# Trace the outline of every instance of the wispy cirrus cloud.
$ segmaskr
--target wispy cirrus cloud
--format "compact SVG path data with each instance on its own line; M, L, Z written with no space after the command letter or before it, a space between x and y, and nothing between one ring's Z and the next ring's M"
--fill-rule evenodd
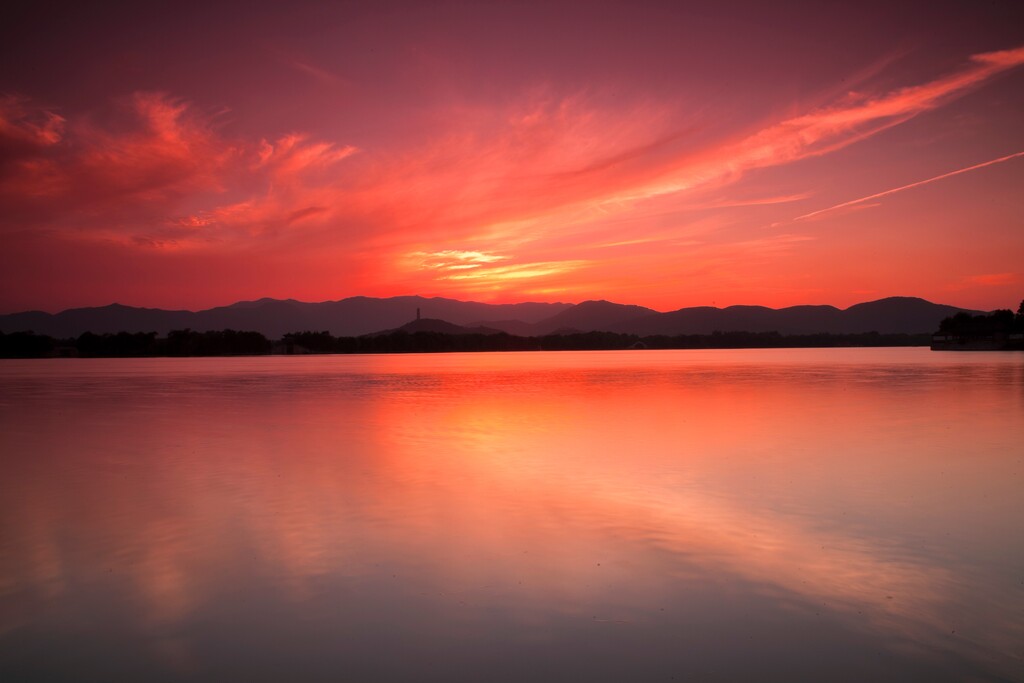
M734 181L745 172L761 168L782 165L836 151L940 106L966 93L1004 71L1024 65L1024 46L1017 49L973 55L967 66L956 72L917 86L906 87L879 94L850 93L839 102L768 126L734 143L722 145L701 155L680 159L677 165L669 170L662 181L638 189L635 194L625 194L625 198L640 198L695 189L708 184Z
M201 210L178 219L205 227L285 224L300 211L323 206L323 220L372 215L380 219L374 230L416 229L443 242L486 233L489 225L539 220L572 206L599 206L606 212L628 210L635 201L670 194L683 194L734 183L747 172L835 151L949 101L1005 70L1024 64L1024 48L974 56L965 68L922 85L876 94L849 94L840 102L768 126L734 142L701 143L702 151L691 151L700 126L678 124L678 111L646 103L619 110L600 109L583 97L543 98L509 112L468 110L452 115L452 129L401 155L372 154L359 176L339 171L338 163L358 153L356 145L314 140L299 133L253 143L229 139L185 102L161 94L137 93L127 103L140 122L134 130L110 131L83 122L69 126L75 149L22 161L16 178L7 177L9 192L59 203L78 193L82 202L106 196L123 204L133 194L159 211L169 208L160 201L190 192L241 196L240 200L226 203L208 199ZM60 145L65 119L19 100L6 103L0 133ZM763 203L793 201L808 196L803 193L766 199Z
M589 262L582 260L567 260L563 261L539 262L531 262L489 267L482 270L475 270L450 274L440 277L446 280L486 280L492 282L531 279L563 274L585 266Z
M593 264L579 254L588 246L675 245L692 238L669 219L645 214L653 204L668 203L665 213L765 206L807 200L811 192L775 192L750 200L731 198L723 191L758 169L781 167L840 150L960 97L1006 71L1024 64L1024 47L973 56L963 68L918 85L875 92L848 93L830 104L723 139L678 106L647 100L613 104L588 95L561 96L542 91L488 105L452 105L419 140L397 149L319 139L297 132L266 139L242 139L228 135L217 116L205 114L186 101L159 93L136 93L119 104L120 123L103 125L96 117L63 115L19 97L0 100L0 212L10 219L5 223L152 249L222 249L248 245L271 249L284 244L293 250L332 248L341 260L351 253L373 253L383 276L423 282L536 280L540 288L549 279ZM801 220L1020 156L1016 154L799 216ZM652 222L640 234L610 233L609 217L630 216ZM771 244L792 247L802 241L789 236ZM750 238L736 236L737 251Z
M436 278L441 281L467 282L472 285L480 281L493 285L509 281L520 281L565 274L584 266L589 262L582 260L570 260L546 262L525 262L509 263L510 257L506 255L476 251L454 250L445 250L431 253L416 253L412 256L420 258L419 267L437 272Z
M311 141L307 135L288 134L273 142L260 140L257 166L268 171L273 181L277 183L295 183L310 173L322 172L330 169L337 163L356 153L358 149L352 145L341 145L320 141Z
M868 203L880 198L933 183L945 179L1012 160L1024 156L1024 151L1000 157L918 181L855 199L844 202L795 217L791 221L809 220L840 210ZM879 204L871 204L872 207Z
M349 81L338 74L328 69L318 65L307 59L281 53L281 57L287 65L309 76L321 84L334 87L342 87L350 85Z
M637 212L639 203L662 197L678 197L676 208L704 209L746 205L741 201L710 200L703 193L731 185L757 169L783 166L837 151L943 105L971 91L1002 72L1024 64L1024 48L973 56L962 69L919 85L875 93L848 93L837 102L765 127L739 139L706 145L699 151L691 151L693 125L674 132L664 111L650 117L632 116L634 121L652 120L661 125L643 124L655 138L652 142L631 134L610 137L602 144L590 141L585 125L566 125L566 121L593 119L593 114L565 102L555 110L543 108L520 120L533 125L561 125L560 134L531 139L537 145L529 169L512 163L516 156L504 152L516 145L500 138L491 148L474 139L468 152L457 145L447 147L453 167L466 168L470 177L496 177L489 187L471 183L459 190L465 196L475 190L481 195L464 204L462 219L469 227L467 232L454 231L458 241L476 238L482 246L490 246L511 238L545 241L569 225L563 220L573 207L592 207L604 214ZM748 203L752 206L803 200L811 196L806 191ZM587 217L571 223L572 229L586 231ZM485 200L499 187L505 190L506 196ZM502 224L511 224L511 230L489 230ZM603 129L624 132L620 127L602 125ZM558 159L559 163L543 164L545 158ZM589 156L580 156L579 149L592 150ZM437 239L443 243L446 236L438 233ZM436 210L452 217L443 207ZM559 154L566 147L572 153ZM452 221L444 229L453 230Z
M469 251L449 249L435 252L419 252L413 255L422 258L421 266L443 271L448 270L462 270L475 268L507 260L509 257L505 255L475 251Z

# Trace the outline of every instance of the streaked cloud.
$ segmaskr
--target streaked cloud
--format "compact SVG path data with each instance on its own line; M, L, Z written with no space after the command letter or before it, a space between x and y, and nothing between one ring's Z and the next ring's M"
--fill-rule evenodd
M418 260L421 268L442 271L464 270L472 269L502 261L508 260L508 256L477 251L451 250L432 252L418 252L411 254L412 258Z
M349 86L349 82L337 73L316 64L311 60L294 56L279 51L279 53L284 63L300 72L309 76L320 84L335 87Z
M1017 273L1007 272L1002 273L995 273L972 275L964 278L964 284L972 286L992 286L1013 285L1021 282L1021 275Z
M940 106L978 86L1001 72L1024 64L1024 46L1013 50L973 55L967 68L918 86L906 87L875 95L850 93L840 102L769 126L733 144L726 144L698 157L684 158L659 181L625 194L621 198L639 198L694 189L713 183L734 182L742 173L756 169L786 164L836 151Z
M941 180L1012 160L1024 156L1024 151L1021 151L945 173L923 180L911 183L838 204L795 217L791 221L798 221L812 219L839 210L864 204L883 197L926 185ZM877 206L877 203L870 206Z
M523 263L483 268L466 272L462 272L445 275L440 279L453 280L484 280L492 282L538 278L563 274L577 269L587 264L584 260L569 260L566 261Z
M443 250L436 252L417 252L410 255L410 259L416 262L421 269L435 272L433 276L439 281L469 282L474 287L486 286L499 287L505 282L535 279L565 274L586 265L587 261L573 260L546 262L518 262L510 263L512 257L508 255L468 250Z
M604 281L625 282L656 260L663 281L704 272L698 264L672 264L668 251L684 249L693 261L693 241L706 242L704 232L718 231L716 264L734 258L739 270L746 255L794 251L813 241L806 235L756 235L724 219L696 235L703 214L762 211L812 198L816 179L805 174L789 185L734 188L766 169L798 168L799 162L832 154L949 103L1024 62L1024 47L974 55L959 69L912 86L869 89L867 82L827 103L753 126L715 127L708 114L676 101L635 98L623 103L594 92L562 93L546 88L517 91L502 99L477 103L455 99L401 144L325 139L298 130L264 137L236 134L221 112L208 113L189 101L165 93L137 92L106 110L72 114L15 95L0 100L0 231L28 230L77 244L90 241L138 250L225 252L239 249L266 254L328 254L341 268L357 259L378 279L398 287L457 294L453 284L530 281L533 292L580 285L565 274L614 270ZM797 216L798 222L836 211L858 209L891 194L1020 157L1020 152ZM290 66L323 80L331 75L295 57ZM758 225L778 226L776 213Z

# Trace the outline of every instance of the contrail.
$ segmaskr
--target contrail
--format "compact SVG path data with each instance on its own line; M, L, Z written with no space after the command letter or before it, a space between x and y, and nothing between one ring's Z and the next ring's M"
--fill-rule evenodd
M927 179L860 198L848 201L796 217L791 221L798 221L806 219L849 206L854 205L917 187L971 171L1011 160L1018 157L1024 156L1024 151L1012 154L946 173Z

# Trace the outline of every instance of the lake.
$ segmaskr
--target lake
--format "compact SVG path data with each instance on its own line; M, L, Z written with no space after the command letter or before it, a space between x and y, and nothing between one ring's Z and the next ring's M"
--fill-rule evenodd
M167 359L67 359L0 362L0 681L1024 681L1024 354L935 352L911 348L589 352Z

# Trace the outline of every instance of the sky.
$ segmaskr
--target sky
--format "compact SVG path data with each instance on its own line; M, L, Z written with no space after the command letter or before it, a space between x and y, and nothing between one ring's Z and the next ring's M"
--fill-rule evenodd
M613 300L666 311L688 306L832 304L842 307L889 296L914 296L976 309L1016 308L1024 294L1024 3L1016 2L520 2L18 3L0 26L0 312L122 304L194 310L265 297L320 301L356 296L424 295L493 302Z

